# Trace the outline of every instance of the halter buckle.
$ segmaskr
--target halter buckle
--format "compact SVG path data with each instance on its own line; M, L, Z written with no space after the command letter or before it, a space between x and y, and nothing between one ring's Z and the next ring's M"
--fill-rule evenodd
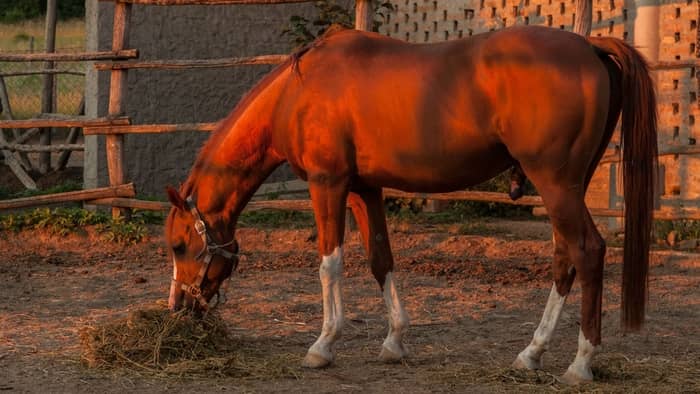
M197 286L193 285L189 285L186 290L191 296L196 298L200 296L201 296L201 288Z
M204 221L200 219L196 219L194 223L194 227L196 231L200 236L206 233L207 230Z

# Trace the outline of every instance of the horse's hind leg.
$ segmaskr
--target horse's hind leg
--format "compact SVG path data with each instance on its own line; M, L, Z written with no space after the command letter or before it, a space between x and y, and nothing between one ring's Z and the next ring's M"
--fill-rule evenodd
M552 267L554 282L540 323L534 334L531 342L518 356L513 364L513 368L540 369L542 366L541 358L543 353L547 350L557 324L567 296L570 291L576 272L568 256L567 243L562 241L556 242L556 232L554 241L555 251Z
M344 317L341 286L343 274L343 252L342 248L345 220L345 207L348 190L346 182L331 182L325 177L320 177L322 181L316 182L310 181L309 186L318 232L319 251L322 258L319 273L322 289L324 317L322 331L316 342L309 349L302 365L306 367L317 368L326 366L333 362L335 355L334 344L340 336L344 323Z
M372 273L382 289L388 311L389 325L389 332L383 344L379 359L385 362L395 362L402 359L407 353L402 342L403 337L409 325L408 317L399 298L393 278L393 257L391 252L386 223L381 190L375 189L349 193L348 200L359 227L371 265Z
M550 217L557 244L564 243L561 247L557 246L557 254L565 253L579 278L582 290L581 313L581 327L578 344L578 352L574 361L569 367L562 379L569 384L593 380L590 365L600 343L603 266L605 251L605 243L595 226L585 205L583 187L572 187L570 183L551 184L539 183L533 180L541 193ZM567 293L573 279L574 271L567 275L563 275L561 266L557 267L555 262L555 278L559 281L556 285L552 310L560 309L563 304L563 296Z

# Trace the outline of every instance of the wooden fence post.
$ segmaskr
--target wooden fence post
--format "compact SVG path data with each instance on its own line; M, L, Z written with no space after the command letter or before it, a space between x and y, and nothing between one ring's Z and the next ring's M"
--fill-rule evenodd
M56 17L56 0L47 0L45 35L45 52L50 53L55 51ZM54 74L45 74L43 80L43 85L41 105L41 113L50 113L54 112L55 103L54 102ZM43 175L51 171L51 152L42 152L39 156L39 170ZM40 134L40 145L51 145L51 138L52 128L43 128ZM44 63L44 69L51 69L55 66L51 60Z
M359 30L368 31L372 31L373 25L373 7L372 0L356 0L355 11L355 29Z
M124 135L106 135L106 149L109 178L111 187L125 183L124 162L124 150L123 146L124 140ZM117 51L125 48L128 41L130 12L131 10L131 4L116 2L114 6L114 18L112 44L112 50ZM120 116L123 112L124 93L126 89L127 75L127 70L112 70L111 73L108 112L108 116ZM118 208L112 208L112 214L115 218L121 215L122 211Z
M575 17L573 29L574 33L587 37L591 34L592 20L592 0L577 0L576 4Z

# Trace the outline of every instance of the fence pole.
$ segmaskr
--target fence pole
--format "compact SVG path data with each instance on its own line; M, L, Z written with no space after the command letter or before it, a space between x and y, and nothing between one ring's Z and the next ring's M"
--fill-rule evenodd
M109 178L111 187L125 183L124 160L124 150L123 146L124 140L124 135L106 135L106 149ZM113 51L124 49L128 41L130 12L131 10L131 4L121 3L117 2L114 6L114 10L112 46ZM123 112L124 94L126 89L127 75L127 70L112 70L111 73L108 112L109 116L120 116ZM122 210L113 206L112 211L113 217L118 217L122 215Z
M592 20L592 0L577 0L576 3L575 17L573 29L574 33L587 37L591 34Z
M355 29L359 30L368 31L373 31L373 9L372 0L356 0L355 9Z
M56 16L56 0L47 0L45 35L45 52L50 53L55 52ZM54 112L54 74L45 74L43 80L43 85L41 107L41 113L50 113ZM39 171L43 174L47 174L51 169L51 152L44 152L39 154ZM50 128L41 129L40 138L40 145L50 145L52 129ZM44 69L51 69L55 66L51 60L44 63Z

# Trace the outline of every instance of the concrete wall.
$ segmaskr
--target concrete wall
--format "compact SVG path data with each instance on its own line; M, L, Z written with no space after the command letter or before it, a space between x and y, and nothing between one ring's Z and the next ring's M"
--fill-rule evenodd
M138 48L141 59L200 59L287 53L292 49L289 38L280 36L292 15L310 15L313 9L311 4L290 4L284 5L182 6L133 6L128 48ZM147 123L176 123L217 121L226 115L243 95L274 66L244 66L236 68L193 70L185 71L129 70L125 112L134 124ZM182 132L159 135L129 135L125 136L126 178L135 183L139 194L150 196L162 195L165 185L177 185L185 180L197 152L207 138L209 133ZM89 49L110 50L111 46L113 3L87 0L87 32ZM102 186L108 184L104 146L104 137L88 137L86 157L85 178L86 187ZM94 116L106 115L109 89L109 72L89 72L87 84L87 114Z

